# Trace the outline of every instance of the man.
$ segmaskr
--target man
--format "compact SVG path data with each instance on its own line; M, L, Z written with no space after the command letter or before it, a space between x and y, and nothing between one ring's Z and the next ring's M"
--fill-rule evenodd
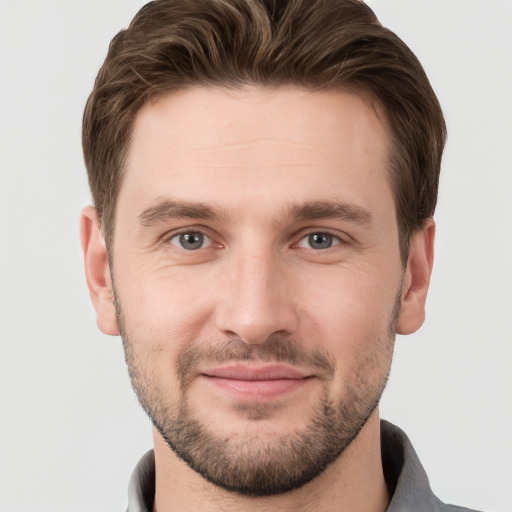
M326 511L462 510L438 501L404 432L379 419L378 406L390 370L395 334L411 334L422 325L433 259L435 204L446 127L439 104L417 59L397 36L381 26L368 6L357 0L160 0L144 6L127 29L115 36L87 104L83 129L84 152L94 204L83 211L81 229L87 280L101 331L122 337L132 385L154 425L154 449L140 461L130 482L129 511L233 510Z

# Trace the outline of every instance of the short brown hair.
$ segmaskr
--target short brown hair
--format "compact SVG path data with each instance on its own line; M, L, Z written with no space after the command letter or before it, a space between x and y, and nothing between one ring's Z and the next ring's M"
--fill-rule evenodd
M441 108L421 64L409 48L392 32L381 25L372 10L360 0L156 0L142 7L126 30L119 32L112 41L86 106L83 121L83 148L91 190L108 248L113 238L116 200L121 185L126 155L136 114L149 99L193 86L213 86L238 87L248 84L268 86L293 85L313 90L329 88L354 89L369 93L383 107L391 133L390 180L395 199L402 262L406 265L411 234L433 215L436 206L441 158L446 138L446 129Z

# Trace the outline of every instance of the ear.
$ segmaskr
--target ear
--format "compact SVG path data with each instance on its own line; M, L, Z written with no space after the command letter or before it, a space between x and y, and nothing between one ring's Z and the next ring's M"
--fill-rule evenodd
M400 312L397 325L397 334L411 334L420 328L425 319L425 304L433 265L434 253L435 225L433 219L427 219L422 228L414 233L411 237L407 268L406 269L402 286L402 299Z
M119 334L115 311L113 290L107 253L98 217L96 211L92 206L87 206L82 212L80 222L80 233L81 243L84 254L85 273L91 299L97 315L97 325L103 333L115 336Z

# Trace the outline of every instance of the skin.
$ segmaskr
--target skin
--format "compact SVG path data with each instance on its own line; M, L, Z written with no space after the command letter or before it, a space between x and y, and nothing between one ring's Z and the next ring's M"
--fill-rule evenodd
M175 410L184 391L175 365L191 345L215 349L231 338L259 348L277 337L291 340L306 354L319 350L334 364L332 375L305 363L295 367L309 378L287 392L271 395L250 391L247 396L227 391L203 375L219 364L205 359L195 363L187 375L186 398L196 418L218 435L268 443L279 442L307 425L324 395L335 404L353 388L375 392L383 389L390 367L395 331L406 335L421 327L433 259L434 224L430 218L412 237L407 269L401 265L394 200L388 180L389 140L385 118L379 107L363 95L339 91L312 92L291 88L250 87L238 90L192 88L146 105L137 115L126 171L117 202L111 269L94 208L87 207L82 214L81 233L87 279L100 330L114 336L120 333L114 302L113 276L117 302L122 314L125 343L132 352L128 362L139 369L131 374L153 399L163 400L169 411ZM320 475L299 489L273 496L252 498L226 491L206 481L174 454L158 431L154 432L156 471L155 510L294 510L385 510L389 501L380 459L379 418L376 408L354 441ZM206 241L197 251L180 248L180 232L202 232ZM324 249L311 246L311 233L327 233L334 244ZM214 210L217 215L207 217L196 205ZM250 369L265 367L268 362L249 362ZM400 314L393 322L398 297Z

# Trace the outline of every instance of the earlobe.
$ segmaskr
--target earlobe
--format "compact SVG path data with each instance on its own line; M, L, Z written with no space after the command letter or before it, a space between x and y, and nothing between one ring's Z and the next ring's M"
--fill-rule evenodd
M425 317L425 304L433 265L434 253L435 225L433 219L427 219L422 228L414 233L411 238L407 269L406 268L402 288L402 301L400 313L398 320L397 329L397 334L411 334L420 328L424 321Z
M93 207L89 206L82 211L80 222L80 233L81 243L84 254L84 264L87 283L90 295L97 317L97 325L103 333L115 336L119 334L115 311L114 298L107 252L102 234L99 220L96 211Z

